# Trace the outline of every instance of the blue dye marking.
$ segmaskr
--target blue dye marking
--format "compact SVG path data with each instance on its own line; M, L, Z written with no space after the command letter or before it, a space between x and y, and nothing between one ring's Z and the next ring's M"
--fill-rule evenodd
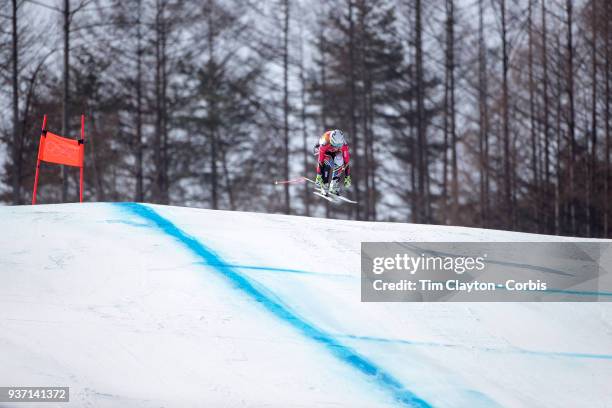
M480 347L479 350L488 352L505 353L525 354L532 355L552 357L561 357L587 359L599 359L612 360L612 354L595 354L587 353L565 352L543 351L514 348L504 349L489 347ZM392 343L419 346L439 347L444 348L458 348L472 350L476 348L472 346L466 346L458 344L418 341L402 339L391 339L368 336L348 335L337 335L337 337L358 340L386 343Z
M292 274L314 275L330 277L349 278L353 278L353 275L315 272L304 270L285 268L271 267L252 265L243 265L237 264L221 263L213 264L205 262L198 262L197 264L208 266L224 266L239 269L253 270L271 272L284 272Z
M139 223L131 221L125 220L106 220L105 222L109 224L124 224L136 227L149 227L149 225L145 223Z
M185 233L168 220L161 216L151 208L137 203L116 203L122 208L149 221L156 227L177 240L231 281L234 285L263 306L276 316L288 323L308 337L326 347L333 355L367 376L389 392L397 401L409 406L427 408L431 407L431 405L406 388L393 376L369 360L352 349L340 343L336 338L303 319L283 305L279 300L265 293L263 288L258 287L235 269L229 266L214 252L201 243L195 238Z

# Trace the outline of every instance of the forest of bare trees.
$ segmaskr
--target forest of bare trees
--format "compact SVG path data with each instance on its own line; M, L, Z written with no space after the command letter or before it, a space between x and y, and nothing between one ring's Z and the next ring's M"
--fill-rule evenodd
M0 164L0 201L9 204L24 204L30 201L42 115L47 113L50 130L76 138L81 113L86 115L85 201L140 201L220 209L277 212L356 219L459 225L578 236L612 237L610 114L611 2L604 0L317 0L272 0L268 1L208 0L184 2L176 0L0 0ZM360 205L325 206L304 184L275 186L273 181L314 174L313 146L325 129L342 128L351 146L353 181L351 195ZM40 204L77 200L78 171L60 166L44 166L38 194Z

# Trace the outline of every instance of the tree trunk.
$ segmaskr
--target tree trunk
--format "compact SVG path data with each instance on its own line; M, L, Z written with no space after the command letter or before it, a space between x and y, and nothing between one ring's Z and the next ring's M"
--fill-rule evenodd
M226 148L222 147L220 148L221 154L221 160L225 183L225 188L227 192L230 208L233 212L236 208L232 182L229 176L229 171L227 163Z
M143 111L142 90L142 56L143 58L141 23L142 9L142 0L138 0L137 33L137 71L135 81L136 79L136 108L137 112L136 123L136 187L135 200L138 202L144 202L143 174L143 145L142 132L143 122L142 115Z
M328 117L327 94L327 75L326 66L327 62L326 57L326 50L325 35L324 28L321 28L319 35L319 41L321 45L321 95L321 123L323 131L327 130L326 129ZM328 219L331 215L331 207L329 202L325 201L325 214Z
M215 94L216 90L213 86L207 93L208 103L208 124L210 143L211 148L210 152L211 178L211 187L212 209L218 209L219 197L218 191L219 187L218 160L218 148L217 127L216 96ZM207 41L209 57L208 66L209 75L213 75L215 71L214 45L213 13L212 0L208 0L208 13L207 17L208 29ZM223 175L227 178L227 173Z
M416 136L414 126L410 125L410 136L408 141L408 145L410 160L411 177L410 181L411 215L410 222L415 223L419 223L419 202L417 194L418 187L417 186L417 172L418 174L416 155L417 157L416 144ZM411 99L410 104L410 109L412 112L412 101Z
M576 228L575 191L575 174L576 151L575 128L575 109L574 90L573 55L574 51L573 46L573 7L572 0L566 0L567 26L567 37L566 50L567 54L566 89L569 105L569 113L567 117L567 121L570 143L570 157L568 162L569 172L569 204L571 232L574 236L577 232Z
M441 219L443 224L448 225L449 221L448 190L448 160L449 138L449 113L448 115L449 107L449 84L448 53L448 47L446 53L446 58L444 94L444 105L443 128L443 132L444 136L443 141L443 149L442 190L442 217Z
M546 2L542 0L541 4L542 34L542 42L543 88L543 101L544 105L543 109L544 141L544 167L545 187L543 191L543 198L542 203L547 210L551 207L548 205L550 194L550 170L549 133L549 110L548 87L548 66L547 43L546 12L547 13L545 6ZM550 211L546 211L544 219L545 225L544 232L548 233L550 230Z
M300 29L300 85L301 83L300 92L300 99L301 107L300 114L302 125L303 159L304 173L307 177L310 172L308 161L309 151L306 118L306 83L304 61L304 47L303 24L302 20L299 27ZM310 193L312 189L309 183L304 183L304 201L305 215L310 217Z
M161 203L162 179L162 166L161 159L162 140L161 133L162 129L161 118L161 66L162 62L161 57L161 15L162 9L161 0L156 0L155 32L155 83L155 122L154 145L154 154L155 176L153 195L154 202Z
M370 193L371 213L370 220L377 221L377 206L376 208L378 194L376 184L376 179L378 163L375 159L375 144L373 140L373 134L372 125L374 122L374 111L372 93L372 80L369 73L368 76L368 108L367 112L368 118L368 141L369 151L368 168L370 172Z
M556 113L556 150L555 167L556 171L555 200L555 234L560 235L562 227L561 201L562 195L562 181L561 166L562 158L561 151L562 131L561 126L562 108L561 101L563 92L562 85L562 68L561 64L562 58L561 41L559 36L557 36L556 44L558 65L556 82L556 98L557 102Z
M416 140L417 138L415 130L414 121L409 120L409 137L407 140L407 150L409 155L410 171L410 201L411 209L409 222L416 223L418 222L418 198L416 193L417 191L417 171L418 173L416 155L417 155L416 148ZM408 102L409 106L408 111L411 116L414 111L414 98L410 98ZM410 78L415 78L414 72L410 68Z
M530 99L529 103L530 125L532 164L532 173L534 189L533 204L533 218L536 225L536 232L540 233L540 191L538 167L537 139L535 115L535 86L533 68L533 8L533 0L529 0L528 11L528 61L529 91Z
M64 0L64 7L63 11L64 19L63 31L64 37L63 84L63 105L62 128L62 136L68 136L69 118L69 96L69 47L70 25L70 0ZM65 166L61 164L61 176L62 184L61 193L62 203L67 201L68 180Z
M289 134L289 92L288 75L289 67L288 63L289 51L289 17L290 9L289 0L283 0L284 10L283 43L283 109L284 125L283 129L284 145L284 168L283 166L285 180L289 180L289 165L290 157ZM290 196L289 183L284 183L285 207L285 213L289 215L291 211L290 200Z
M567 24L567 95L569 102L570 110L567 120L570 142L569 177L570 175L569 188L570 223L573 235L577 234L576 225L576 207L575 203L576 185L574 164L576 160L576 111L574 103L574 52L573 29L573 7L572 0L566 0Z
M591 52L592 54L592 72L591 85L592 83L591 96L592 111L591 120L592 129L591 136L590 173L589 186L589 196L587 210L587 236L592 237L593 235L591 229L593 223L592 216L592 208L595 202L595 189L597 154L597 37L597 4L598 0L591 0L592 36Z
M98 162L96 154L95 142L96 138L95 135L98 134L96 125L97 121L93 112L90 112L90 126L92 130L89 134L88 143L87 145L91 154L91 167L93 171L93 178L95 182L96 190L96 199L99 201L106 201L105 191L104 190L103 177L98 167Z
M510 162L511 158L510 153L509 109L508 74L509 65L508 56L506 17L506 4L505 0L501 0L502 45L503 63L502 69L503 71L502 81L503 97L502 105L503 113L503 164L504 168L503 172L504 184L504 209L506 225L508 227L515 228L512 224L512 203L511 190L512 178Z
M211 177L211 207L214 209L218 209L218 179L217 148L217 143L216 132L214 129L210 129L209 139L211 146L210 155Z
M162 204L170 204L169 195L169 167L170 157L168 153L169 146L168 133L168 113L167 104L168 100L167 95L168 74L167 69L167 32L168 34L167 22L164 15L162 22L162 33L161 54L162 58L161 73L162 86L161 91L162 100L161 104L162 110L162 123L162 186Z
M427 159L426 161L427 146L425 133L426 129L425 123L424 92L424 84L423 63L422 40L421 0L416 0L415 5L415 38L416 73L417 89L417 157L418 181L417 179L418 192L417 203L418 201L417 215L417 222L427 222L427 211L425 207L428 201L425 196L426 192L426 177Z
M351 135L353 142L354 152L353 154L354 158L353 162L358 162L359 154L359 139L357 133L357 129L356 108L355 104L356 98L356 83L355 60L355 27L353 15L354 9L353 0L348 0L349 37L349 77L350 99L349 103L350 117ZM360 202L361 195L360 192L360 181L356 173L354 188L356 201ZM356 219L361 219L361 209L358 204L355 209L356 213ZM359 174L363 174L363 172L359 172Z
M450 95L448 116L449 116L451 147L451 157L452 179L451 183L452 205L452 221L453 225L459 225L459 220L458 218L459 212L458 170L457 153L456 115L455 108L455 79L454 72L455 68L454 45L454 0L446 0L447 24L447 67L449 79L449 89Z
M488 143L489 126L488 109L488 90L487 75L486 46L484 36L484 0L479 0L479 145L480 167L480 175L481 227L485 227L488 225L489 209L489 166Z
M447 18L445 23L446 29L445 48L445 57L444 100L443 129L444 138L443 139L443 150L442 191L442 221L446 226L449 222L448 189L448 161L449 139L450 119L449 121L450 89L450 58L449 54L450 50L450 34L449 3L448 5L449 0L446 0L446 8Z
M606 135L605 158L604 196L602 202L604 236L609 238L610 234L609 218L612 206L610 198L610 190L609 186L612 169L610 165L611 141L610 132L610 78L610 54L612 50L610 46L610 18L612 18L611 7L610 2L606 0L605 5L605 66L605 131Z
M154 151L155 175L155 190L154 198L157 203L167 204L169 201L167 175L168 162L167 117L166 107L167 81L166 58L166 41L165 0L157 0L156 5L156 13L155 30L156 34L155 43L156 70L155 81L156 99L155 114L156 118L155 125Z
M365 186L364 203L365 206L363 219L368 220L372 219L374 203L372 163L373 164L371 151L372 147L371 136L369 130L369 104L368 99L370 95L370 88L368 75L365 58L367 44L363 32L366 28L365 15L363 9L363 2L358 6L359 16L359 36L357 42L359 46L359 83L363 85L359 96L361 104L361 122L363 137L364 153L361 164L364 170L362 173L364 177Z
M13 164L12 175L12 184L13 204L21 204L21 187L22 153L20 148L19 117L19 98L18 75L19 71L18 60L18 41L17 0L12 0L12 99L13 115L12 160Z

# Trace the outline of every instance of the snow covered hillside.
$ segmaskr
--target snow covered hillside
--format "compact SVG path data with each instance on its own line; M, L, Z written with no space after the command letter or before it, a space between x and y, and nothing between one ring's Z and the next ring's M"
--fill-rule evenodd
M403 406L428 407L612 407L612 303L360 303L360 241L510 241L553 240L559 238L467 228L345 221L289 216L203 210L129 203L113 204L101 203L0 207L0 386L69 386L71 403L58 406L133 407L380 407Z

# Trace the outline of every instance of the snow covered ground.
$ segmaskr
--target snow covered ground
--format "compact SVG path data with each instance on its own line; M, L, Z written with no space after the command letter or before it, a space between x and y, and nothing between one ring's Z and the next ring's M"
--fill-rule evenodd
M360 241L511 241L554 240L559 238L468 228L343 221L289 216L204 210L148 205L102 203L0 207L0 386L69 386L71 402L57 406L91 407L389 407L393 406L446 407L612 407L612 303L360 303ZM0 407L26 405L0 403Z

